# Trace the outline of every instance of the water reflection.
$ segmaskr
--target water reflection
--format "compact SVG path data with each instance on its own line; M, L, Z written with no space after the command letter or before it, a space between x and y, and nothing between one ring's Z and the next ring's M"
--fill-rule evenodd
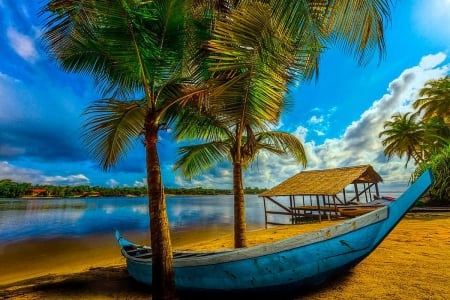
M109 233L117 229L122 231L133 230L147 230L149 225L147 199L143 197L131 198L112 198L54 199L0 199L0 242L9 242L35 238L76 237L100 233ZM172 196L167 198L168 214L170 225L173 230L186 229L190 227L220 225L228 225L233 223L233 196L228 195L224 196ZM247 223L264 225L264 212L262 199L254 195L247 195L246 200L246 209Z

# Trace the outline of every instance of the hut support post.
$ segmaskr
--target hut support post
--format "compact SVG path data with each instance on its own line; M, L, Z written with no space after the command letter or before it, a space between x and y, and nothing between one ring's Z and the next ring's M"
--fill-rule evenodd
M360 201L359 196L358 188L357 183L354 183L354 187L355 191L356 199L358 202Z
M265 229L267 229L267 216L266 201L266 197L263 197L264 208L265 216Z
M322 218L321 217L320 200L319 197L317 194L316 198L318 209L318 215L319 221L320 223Z
M296 210L294 209L292 209L292 224L295 224L297 222L296 219ZM291 198L292 203L291 208L292 208L296 207L295 198L296 197L292 195L290 196Z

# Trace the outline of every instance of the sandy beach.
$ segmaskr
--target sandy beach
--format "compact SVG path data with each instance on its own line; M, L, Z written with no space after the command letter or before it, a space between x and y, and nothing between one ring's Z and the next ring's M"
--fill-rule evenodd
M112 234L87 238L60 240L37 240L25 243L21 242L0 246L0 299L151 299L151 291L128 276L123 259ZM450 299L450 261L448 257L450 249L450 212L427 212L425 213L409 213L371 255L353 269L312 290L301 290L286 297L290 299ZM173 244L176 249L219 249L232 247L232 228L216 228L200 228L186 232L176 232L172 234ZM249 228L248 238L250 245L265 243L285 238L300 232L326 227L330 221L305 225L280 226L267 229ZM138 242L144 242L148 239L145 233L127 233L127 237ZM186 298L200 299L205 295L180 295L181 299ZM281 299L276 295L264 295L269 299Z

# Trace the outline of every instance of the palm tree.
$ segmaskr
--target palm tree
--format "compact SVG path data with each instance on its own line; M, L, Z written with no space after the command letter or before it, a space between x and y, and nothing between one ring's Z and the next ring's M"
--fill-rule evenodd
M278 155L291 155L305 167L307 161L302 143L294 136L284 132L276 131L264 131L263 126L255 130L252 126L246 125L240 136L238 136L237 126L229 127L226 119L219 115L200 114L194 111L186 111L179 116L179 121L174 134L183 139L192 139L198 142L194 145L183 146L179 148L180 159L174 164L174 169L181 169L182 173L189 179L212 167L216 164L225 160L231 161L233 168L234 208L234 244L236 248L247 246L243 179L242 172L256 157L260 150L265 150ZM200 139L204 143L199 143Z
M426 155L425 159L427 160L433 155L438 153L450 144L450 128L449 124L446 124L444 120L439 116L435 116L428 119L422 120L424 131L425 129L426 139L428 140L426 150Z
M424 87L420 90L419 95L420 98L416 100L413 104L413 108L418 110L419 112L423 112L423 119L428 120L434 117L438 117L442 119L449 127L450 125L450 76L446 76L446 77L435 80L431 80L426 83Z
M223 125L233 135L228 134L228 140L233 136L230 151L233 172L235 247L246 247L246 230L243 179L242 172L247 157L252 157L257 149L254 131L264 131L265 123L274 123L278 120L289 77L292 76L286 66L294 64L296 58L294 48L288 34L284 35L282 31L271 21L272 13L270 5L255 1L249 5L242 4L233 10L227 17L216 22L212 40L208 44L208 48L211 52L211 70L215 80L226 83L226 87L219 96L211 98L209 102L210 108L220 119Z
M382 141L383 146L385 146L384 153L389 159L395 155L402 159L405 154L407 158L405 168L412 157L416 165L425 160L425 155L424 150L428 142L426 129L425 131L422 121L421 123L418 113L411 113L409 112L404 114L397 113L392 116L390 121L386 121L384 124L385 131L380 132L379 137L386 136Z
M228 9L214 25L213 37L208 44L211 55L210 69L214 80L221 83L223 88L221 95L209 99L209 108L219 119L222 128L227 128L229 133L221 137L234 144L230 152L233 168L233 177L235 224L235 247L242 247L246 246L245 235L245 220L242 170L246 163L245 158L254 156L257 150L255 133L267 132L267 124L276 124L279 119L288 86L296 80L311 78L317 70L318 58L325 44L340 40L347 49L359 57L360 62L365 62L368 55L377 47L382 54L384 48L383 33L383 20L389 16L389 1L370 1L364 5L359 1L348 1L344 4L338 1L234 1L228 3Z
M89 0L69 1L51 0L43 9L43 14L48 15L44 36L49 52L64 70L92 76L105 98L94 102L86 111L87 118L84 127L84 139L89 151L105 170L115 165L120 157L133 146L136 139L141 138L145 147L148 185L153 277L153 298L158 299L175 299L175 288L171 242L157 146L158 132L168 126L173 119L169 113L174 111L173 107L194 99L201 104L204 91L195 80L202 79L202 73L194 74L202 69L196 58L202 59L200 44L209 36L203 33L204 28L209 29L214 7L207 6L208 2L195 6L190 1L172 0L139 1L129 0ZM195 14L193 9L202 9L202 14Z

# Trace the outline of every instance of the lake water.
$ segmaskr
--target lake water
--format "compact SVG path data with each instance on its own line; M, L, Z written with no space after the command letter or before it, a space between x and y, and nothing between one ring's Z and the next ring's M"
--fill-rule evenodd
M113 233L117 229L122 232L127 231L148 232L149 228L148 207L148 197L97 197L93 198L20 199L0 199L0 245L12 242L18 242L38 238L52 239L57 238L74 238ZM170 227L173 231L210 226L232 225L234 221L233 210L233 195L222 195L218 196L167 196L167 208ZM265 224L263 199L255 195L246 195L246 221L249 226L262 228ZM289 223L290 219L286 216L272 215L268 220L274 222ZM273 210L273 204L267 202L268 210ZM395 198L399 194L392 194ZM284 205L288 205L287 201Z
M129 198L123 197L91 198L32 199L0 199L0 244L3 244L37 238L64 238L83 237L97 234L112 233L117 229L121 231L148 231L149 226L148 209L148 199L144 197ZM222 196L167 196L168 219L172 230L178 230L215 225L228 225L233 224L233 195L224 195ZM264 212L263 199L253 195L246 195L246 216L248 224L264 226Z

